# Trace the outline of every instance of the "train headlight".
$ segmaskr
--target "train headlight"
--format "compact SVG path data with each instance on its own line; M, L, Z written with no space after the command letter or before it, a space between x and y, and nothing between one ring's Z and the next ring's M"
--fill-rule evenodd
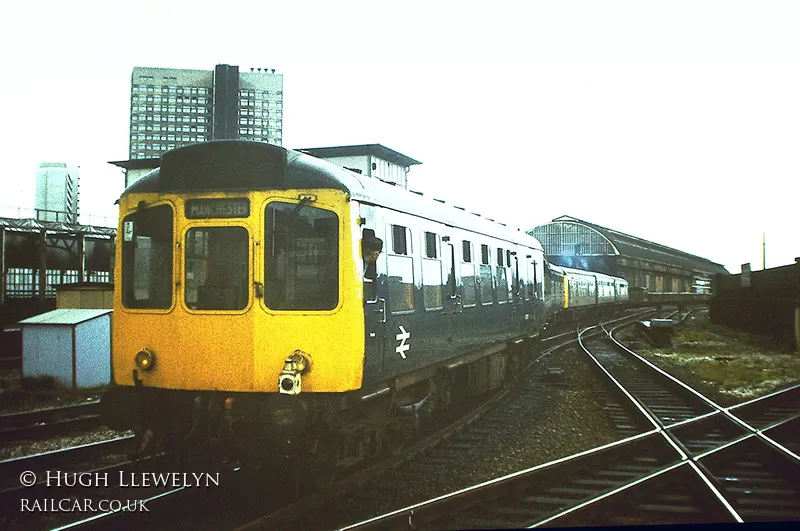
M143 349L136 354L135 358L135 362L137 366L143 371L151 371L155 364L155 354L147 349Z

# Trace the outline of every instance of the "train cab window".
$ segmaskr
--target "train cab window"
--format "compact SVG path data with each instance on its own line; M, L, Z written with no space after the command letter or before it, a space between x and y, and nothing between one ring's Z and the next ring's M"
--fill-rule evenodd
M334 212L306 205L273 201L268 204L266 210L265 245L265 302L268 308L275 310L331 310L337 306L339 297L339 219Z
M241 310L247 306L249 299L249 238L247 230L243 227L199 227L189 229L186 234L185 245L185 303L191 310Z
M123 221L122 262L122 302L125 307L135 309L168 309L172 304L173 280L173 209L168 205L160 205L155 207L142 209L126 217Z

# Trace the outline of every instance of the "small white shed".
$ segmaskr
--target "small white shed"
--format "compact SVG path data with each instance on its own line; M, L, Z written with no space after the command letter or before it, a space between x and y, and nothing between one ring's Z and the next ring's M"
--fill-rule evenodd
M59 309L20 321L22 333L22 377L53 377L63 386L75 389L102 386L110 383L111 309Z

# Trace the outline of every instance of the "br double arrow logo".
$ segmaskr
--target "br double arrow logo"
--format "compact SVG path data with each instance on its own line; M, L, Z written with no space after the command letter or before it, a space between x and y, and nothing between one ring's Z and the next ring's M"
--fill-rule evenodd
M406 359L406 355L405 352L409 350L410 346L406 342L410 337L410 332L406 331L402 325L399 325L400 333L396 335L396 340L400 341L400 345L396 346L396 352L403 358L401 359Z

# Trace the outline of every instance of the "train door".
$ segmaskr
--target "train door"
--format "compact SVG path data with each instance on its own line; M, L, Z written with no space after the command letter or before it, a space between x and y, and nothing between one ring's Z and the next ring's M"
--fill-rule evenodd
M511 271L511 289L510 289L513 307L513 314L514 330L519 329L525 314L523 288L524 290L524 281L522 281L520 274L520 267L517 249L513 251L506 251L507 255L507 265Z
M416 306L421 296L422 289L417 261L416 243L412 237L413 233L412 218L392 213L386 219L386 290L385 297L379 301L385 309L382 314L386 329L384 340L384 352L382 369L385 375L397 373L417 363L414 354L423 351L421 342L420 331L412 324Z
M525 254L524 266L525 281L522 285L523 298L526 302L526 312L529 312L534 326L541 324L543 312L543 296L542 289L543 275L540 271L542 262L537 260L538 257L531 254ZM527 253L530 249L522 249L522 251Z
M359 227L359 232L364 283L365 364L364 369L364 382L368 384L378 378L382 371L386 330L387 313L386 302L386 264L387 248L385 222L380 212L374 207L362 204L360 210L361 223ZM368 255L375 252L376 246L380 248L380 252L375 260Z
M444 270L446 271L447 278L445 284L445 310L451 314L461 313L462 309L462 297L458 290L458 284L457 280L458 276L457 268L459 263L455 244L452 240L450 235L442 236L442 245L443 257L445 264Z

